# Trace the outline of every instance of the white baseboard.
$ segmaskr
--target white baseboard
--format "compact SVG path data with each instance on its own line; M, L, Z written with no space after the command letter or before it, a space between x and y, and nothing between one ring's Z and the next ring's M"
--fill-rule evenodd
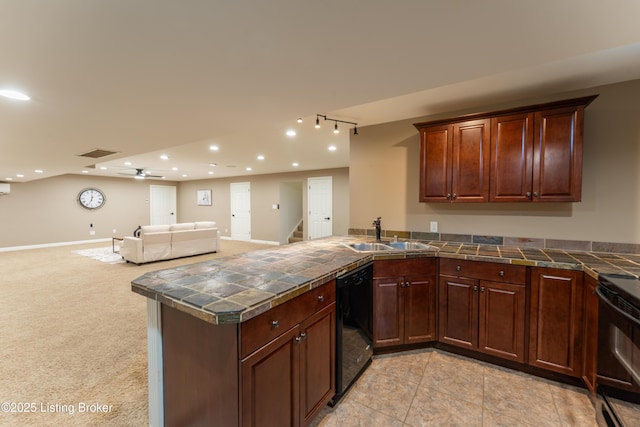
M259 240L252 239L247 241L247 242L252 243L262 244L275 245L280 245L280 243L278 242L273 241ZM226 236L221 236L220 239L223 240L235 240L230 237Z
M24 250L45 248L62 246L75 245L94 243L105 242L110 242L113 240L110 238L102 238L100 239L87 240L77 241L61 242L41 244L23 246L19 246L0 248L0 252L4 252Z

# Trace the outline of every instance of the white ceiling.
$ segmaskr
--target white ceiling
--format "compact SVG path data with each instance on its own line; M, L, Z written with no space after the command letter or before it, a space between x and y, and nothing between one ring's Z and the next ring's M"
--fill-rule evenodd
M640 78L640 3L636 0L538 0L534 2L507 0L326 0L318 3L305 0L238 0L232 1L171 0L0 0L0 89L20 89L31 96L31 101L22 102L0 98L0 181L23 182L67 173L114 176L142 168L176 181L348 166L348 126L341 124L338 137L331 132L334 122L325 122L319 131L313 126L317 113L363 126ZM77 155L97 148L119 152L98 162L108 170L86 168L96 162ZM287 129L297 130L295 138L284 136ZM213 143L221 147L217 153L208 149ZM160 161L161 153L171 157ZM326 147L336 145L334 153Z

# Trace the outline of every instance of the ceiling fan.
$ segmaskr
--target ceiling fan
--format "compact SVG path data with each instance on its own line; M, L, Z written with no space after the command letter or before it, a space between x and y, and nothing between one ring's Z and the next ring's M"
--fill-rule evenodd
M164 178L164 176L160 175L153 175L145 172L143 168L135 168L135 173L117 173L121 175L132 176L137 179L152 178Z

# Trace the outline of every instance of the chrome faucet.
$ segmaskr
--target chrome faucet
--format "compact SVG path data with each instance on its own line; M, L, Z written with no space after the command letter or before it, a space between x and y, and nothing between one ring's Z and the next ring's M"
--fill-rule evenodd
M374 219L372 224L375 228L376 234L376 241L381 241L381 217L376 217L378 218Z

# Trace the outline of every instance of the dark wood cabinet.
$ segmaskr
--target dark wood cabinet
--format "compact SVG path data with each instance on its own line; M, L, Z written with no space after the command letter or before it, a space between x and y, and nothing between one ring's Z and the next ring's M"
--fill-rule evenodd
M335 302L323 309L281 335L243 360L241 364L242 374L242 425L255 427L262 426L304 426L335 393L335 321L336 311Z
M480 113L449 119L415 124L419 131L421 139L420 160L420 202L576 202L581 200L584 110L598 95L485 113Z
M464 122L428 127L421 129L421 157L420 202L484 202L488 201L489 174L490 124L489 120L474 120Z
M249 426L306 426L335 394L336 290L333 280L302 294L242 323L213 325L162 303L162 322L164 393L164 418L166 426L200 425Z
M587 388L591 393L595 393L597 373L598 334L598 297L596 293L596 288L598 285L598 280L584 273L584 336L583 340L584 344L583 359L583 371L582 378Z
M422 258L424 259L383 260L375 261L374 265L373 296L373 325L374 347L383 347L432 341L436 339L436 262L434 258Z
M456 346L479 351L505 359L524 362L525 358L525 337L526 267L457 260L440 259L439 302L439 341Z
M583 341L583 319L584 311L583 300L584 296L583 281L583 273L579 271L549 268L532 267L531 272L531 290L529 348L529 364L538 367L576 377L582 377Z

